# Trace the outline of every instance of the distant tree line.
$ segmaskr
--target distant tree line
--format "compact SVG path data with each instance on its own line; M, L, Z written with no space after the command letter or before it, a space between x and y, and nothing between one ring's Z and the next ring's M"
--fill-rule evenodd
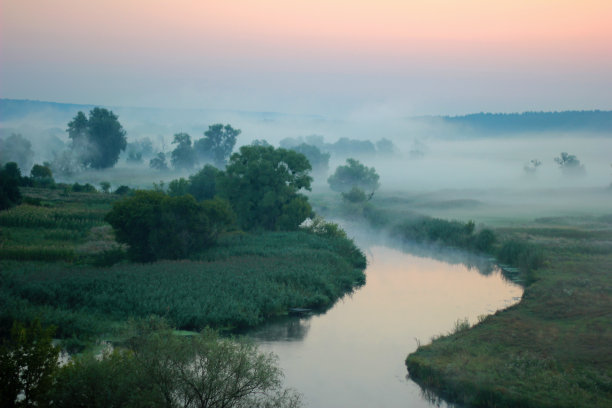
M494 133L507 133L542 132L553 131L557 132L580 131L602 132L609 133L612 128L612 111L591 110L591 111L532 112L516 113L479 113L460 116L445 116L432 119L441 120L447 124L464 127L487 134Z

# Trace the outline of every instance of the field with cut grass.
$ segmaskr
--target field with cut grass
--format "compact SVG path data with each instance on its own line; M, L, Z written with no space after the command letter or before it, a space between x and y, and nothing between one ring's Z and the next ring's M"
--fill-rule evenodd
M564 218L560 217L539 219L525 226L500 228L497 233L524 242L529 242L543 250L545 262L543 266L532 272L532 284L526 287L522 301L517 305L488 317L472 328L462 326L449 335L436 338L431 345L421 346L405 360L410 376L426 390L435 392L445 398L471 406L522 407L612 407L612 221L609 216L599 217Z

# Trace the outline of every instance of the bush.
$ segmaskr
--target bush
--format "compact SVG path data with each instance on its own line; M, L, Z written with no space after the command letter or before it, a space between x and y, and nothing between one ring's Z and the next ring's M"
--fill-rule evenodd
M509 240L502 245L498 252L497 257L500 262L518 266L523 272L529 272L539 268L543 265L544 259L542 250L531 244L521 241L513 240Z
M184 258L211 245L216 239L219 233L232 223L233 215L227 205L218 199L211 202L198 203L191 195L171 197L162 192L154 191L137 191L133 196L114 203L113 208L104 219L114 228L118 241L129 245L128 254L132 260L147 262L162 258L169 259L175 259Z

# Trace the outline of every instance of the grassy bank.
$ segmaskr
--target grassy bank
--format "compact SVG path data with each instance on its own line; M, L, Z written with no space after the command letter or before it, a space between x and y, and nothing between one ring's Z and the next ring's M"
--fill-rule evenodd
M533 272L533 283L526 287L522 301L517 305L489 317L470 329L460 325L453 334L435 339L432 344L420 347L406 359L406 363L411 377L427 390L432 390L448 399L472 406L519 407L603 407L612 405L612 273L612 225L610 217L540 219L527 226L498 229L498 233L517 242L530 242L541 250L546 261L544 265Z
M0 328L6 333L13 320L29 321L38 316L44 325L52 324L58 327L58 336L76 342L119 329L127 319L156 315L164 317L174 326L181 329L198 330L208 326L219 328L243 328L259 324L269 317L286 313L289 308L300 307L323 309L364 281L365 257L351 241L339 235L323 235L305 231L251 234L237 232L222 236L218 244L186 260L157 262L144 264L126 262L122 255L123 249L113 241L112 232L102 219L116 197L109 194L88 194L72 193L68 195L32 190L28 194L41 200L38 206L22 205L0 214L2 229L0 257Z

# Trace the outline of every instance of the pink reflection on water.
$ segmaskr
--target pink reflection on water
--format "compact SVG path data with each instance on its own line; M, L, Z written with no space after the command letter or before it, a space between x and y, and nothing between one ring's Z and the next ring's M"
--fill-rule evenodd
M522 288L505 280L497 270L485 277L474 268L469 269L463 264L452 265L441 261L416 256L383 246L374 246L369 249L369 260L366 285L350 296L345 297L326 313L301 322L301 341L266 340L266 330L279 330L272 325L253 335L262 342L262 348L278 354L285 375L286 385L295 388L303 394L307 407L430 407L430 403L423 399L417 385L406 379L405 356L416 349L416 338L424 344L429 342L431 337L451 330L456 320L468 318L472 324L476 322L479 315L490 314L517 302L522 294Z

